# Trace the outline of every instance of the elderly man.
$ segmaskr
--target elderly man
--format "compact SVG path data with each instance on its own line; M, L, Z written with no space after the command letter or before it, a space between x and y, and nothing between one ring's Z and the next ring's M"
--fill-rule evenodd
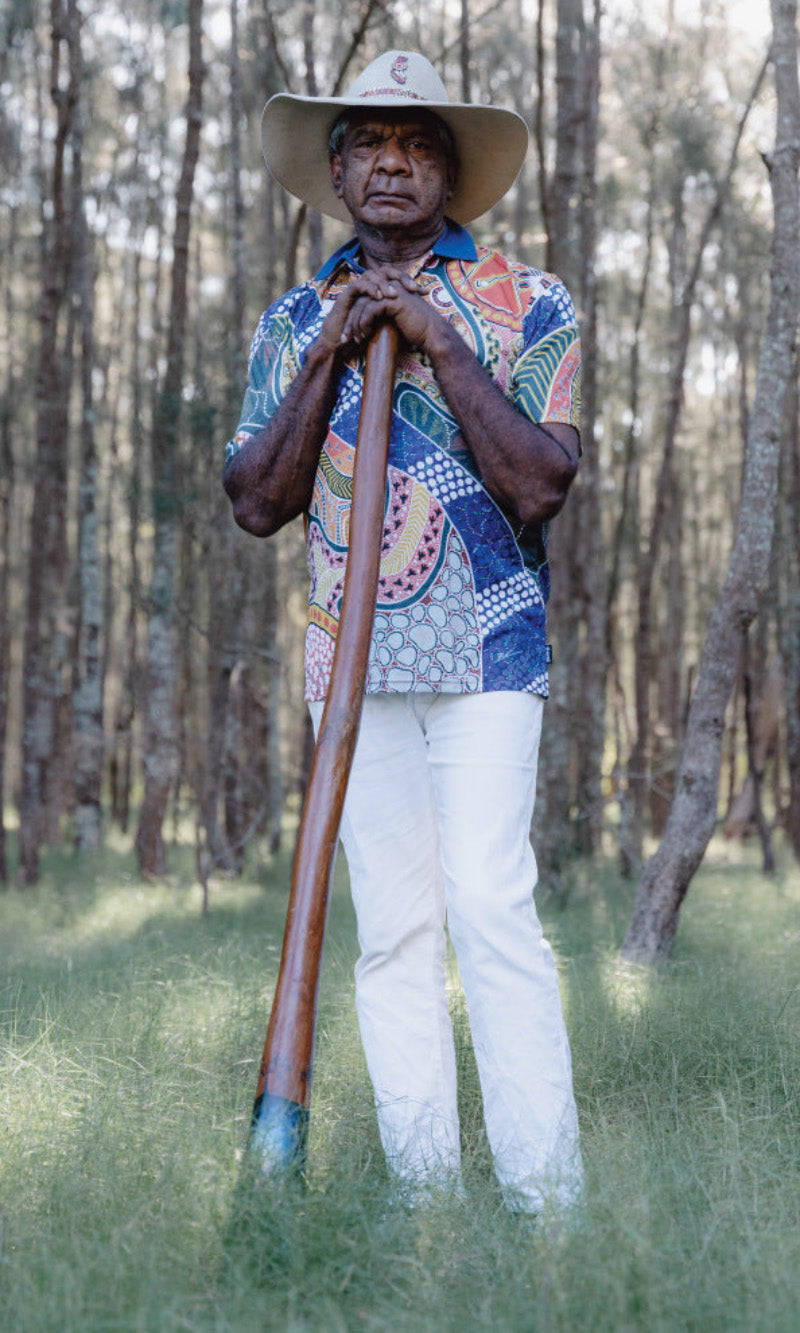
M380 321L393 320L401 335L390 440L384 537L364 707L341 827L358 925L357 1008L388 1166L412 1198L436 1188L461 1188L454 1046L445 987L446 925L454 946L466 999L495 1171L509 1208L532 1212L577 1198L582 1175L570 1059L553 956L543 938L532 898L537 872L529 837L547 670L545 607L549 583L545 549L547 522L560 510L578 465L579 345L573 305L559 280L475 244L462 225L494 205L513 183L528 145L525 123L504 108L451 103L433 67L418 53L390 51L371 63L341 100L275 96L265 109L261 135L267 164L289 191L332 216L351 220L355 234L312 279L283 296L263 315L255 335L241 423L228 449L224 480L239 525L262 537L304 513L311 585L306 646L306 697L318 728L330 674L347 553L350 494L366 345Z

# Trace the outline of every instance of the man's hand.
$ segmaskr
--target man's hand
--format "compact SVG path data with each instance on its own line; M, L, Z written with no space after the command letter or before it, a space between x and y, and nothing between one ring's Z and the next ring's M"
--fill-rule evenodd
M363 347L370 339L379 325L387 320L392 320L410 348L426 351L431 339L435 339L436 325L442 323L442 319L422 298L418 284L404 270L388 265L359 274L339 296L323 324L319 340L328 348L342 352Z

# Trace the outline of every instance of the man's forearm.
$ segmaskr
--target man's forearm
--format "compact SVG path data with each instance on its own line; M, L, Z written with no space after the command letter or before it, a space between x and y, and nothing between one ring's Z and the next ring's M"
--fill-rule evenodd
M434 373L446 400L477 463L485 486L506 512L525 525L551 519L561 507L578 467L579 445L577 432L572 427L554 424L542 428L519 412L491 379L465 342L445 321L429 351Z
M313 491L314 478L335 400L339 360L338 353L320 340L309 349L302 367L276 412L264 429L245 443L226 465L222 481L233 506L234 518L241 527L257 536L269 536L308 508Z

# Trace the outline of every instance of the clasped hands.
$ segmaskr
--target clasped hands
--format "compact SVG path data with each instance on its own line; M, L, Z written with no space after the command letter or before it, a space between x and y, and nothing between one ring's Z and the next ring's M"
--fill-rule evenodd
M349 348L358 348L367 343L382 322L391 319L409 346L430 354L445 321L432 310L422 297L420 287L412 277L401 269L388 264L364 272L355 277L338 297L322 325L319 339L332 351L344 352Z

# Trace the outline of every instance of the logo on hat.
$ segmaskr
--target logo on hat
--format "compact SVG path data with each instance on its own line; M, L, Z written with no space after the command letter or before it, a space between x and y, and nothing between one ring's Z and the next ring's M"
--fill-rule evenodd
M398 55L392 65L390 71L391 78L398 84L405 85L407 78L408 57L404 55Z

